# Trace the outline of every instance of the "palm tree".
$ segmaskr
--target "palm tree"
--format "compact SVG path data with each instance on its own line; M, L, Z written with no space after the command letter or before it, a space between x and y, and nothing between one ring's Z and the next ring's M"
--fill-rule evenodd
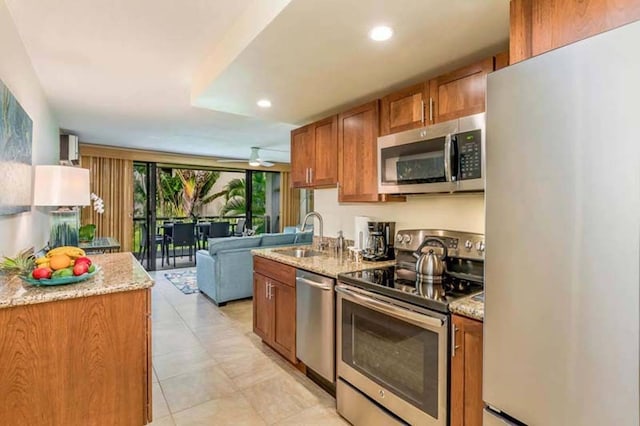
M245 179L232 179L225 187L225 203L220 212L220 216L236 216L246 214L247 209L246 200L246 183ZM252 214L255 216L264 216L266 207L266 173L253 172L252 175ZM258 233L264 231L264 223L261 223L256 230Z
M175 173L182 185L182 207L186 215L194 217L201 207L226 194L226 189L222 191L212 194L208 194L220 177L220 172L216 171L193 170L183 169L178 169Z
M179 177L175 176L170 172L166 171L163 169L159 169L157 175L158 216L183 216L184 212L181 205L182 195L182 183Z

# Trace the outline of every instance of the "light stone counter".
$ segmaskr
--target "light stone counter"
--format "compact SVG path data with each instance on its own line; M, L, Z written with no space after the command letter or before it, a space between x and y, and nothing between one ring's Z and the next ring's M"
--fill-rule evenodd
M455 301L449 304L449 310L455 314L464 316L476 320L483 321L484 317L484 302L472 299L478 294L475 294Z
M256 249L252 250L252 254L280 262L301 269L327 276L337 278L337 274L373 268L389 266L396 264L394 260L378 262L370 262L366 261L356 262L347 259L346 252L341 257L330 255L329 253L305 258L298 258L277 252L281 250L294 248L291 246L283 246L275 248ZM308 245L299 247L310 248Z
M56 286L37 286L31 285L16 276L6 276L0 275L0 309L16 306L33 304L98 295L149 288L153 285L154 281L131 253L115 253L89 256L95 265L102 269L94 276L83 282L72 284Z

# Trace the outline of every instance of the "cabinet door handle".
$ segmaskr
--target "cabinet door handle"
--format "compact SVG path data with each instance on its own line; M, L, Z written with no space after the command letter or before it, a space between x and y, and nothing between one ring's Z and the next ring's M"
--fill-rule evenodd
M452 322L452 326L451 345L451 354L452 358L456 356L455 355L456 349L458 349L461 347L456 345L456 335L457 331L459 331L456 326Z
M307 168L305 170L305 183L309 184L308 183L310 182L309 177L309 170L311 169Z
M424 126L425 120L425 104L424 100L421 100L421 122Z
M310 176L309 183L311 184L313 181L313 168L309 168L310 174L309 172Z
M269 283L269 299L272 299L273 297L273 285L270 281Z
M265 299L269 299L269 282L267 281L265 285Z
M433 106L434 104L433 99L431 96L429 99L429 119L430 123L433 123Z

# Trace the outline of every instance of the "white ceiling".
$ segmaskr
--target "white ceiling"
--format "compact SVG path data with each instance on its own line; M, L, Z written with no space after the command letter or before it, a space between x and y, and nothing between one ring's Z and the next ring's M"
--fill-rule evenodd
M489 54L507 45L509 4L506 0L167 0L55 0L6 0L41 83L62 127L77 133L84 142L211 156L247 158L251 145L288 151L290 123L298 124L408 81ZM396 35L387 43L375 44L367 39L368 29L379 22L392 25ZM262 151L264 160L288 161L288 152ZM259 110L254 103L263 96L273 101L271 110Z

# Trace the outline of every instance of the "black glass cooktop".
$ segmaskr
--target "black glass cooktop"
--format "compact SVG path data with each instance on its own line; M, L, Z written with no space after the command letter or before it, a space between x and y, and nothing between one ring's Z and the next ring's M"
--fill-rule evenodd
M338 277L339 281L356 286L394 298L442 312L447 314L449 302L483 290L482 283L453 276L445 273L441 282L437 283L422 278L413 270L396 266L371 269L341 274Z

